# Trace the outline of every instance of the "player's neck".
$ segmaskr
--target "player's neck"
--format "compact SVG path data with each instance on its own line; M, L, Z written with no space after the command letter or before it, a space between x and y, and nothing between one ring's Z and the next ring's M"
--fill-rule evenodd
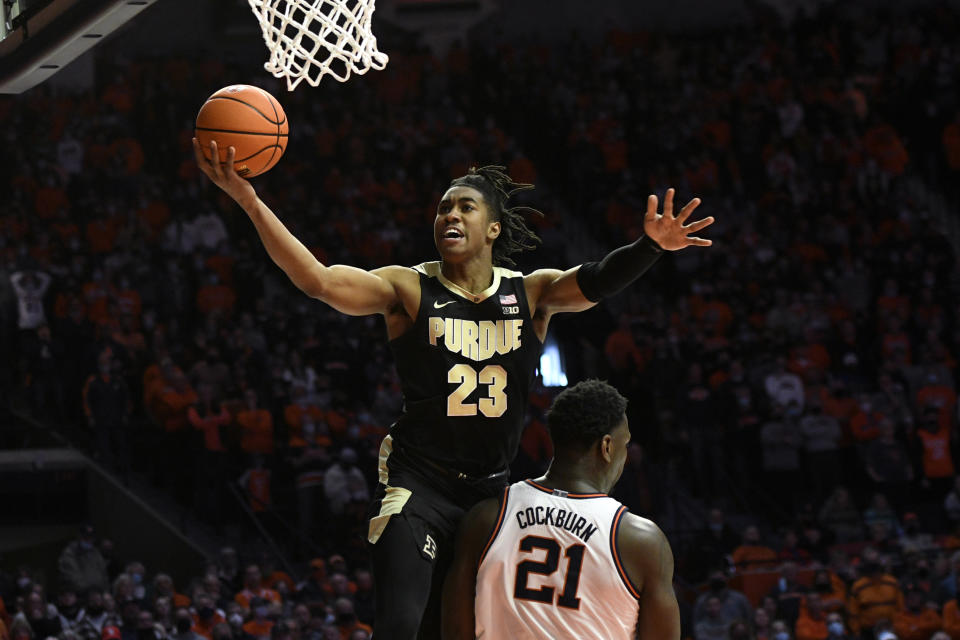
M571 493L584 493L588 494L601 493L608 493L602 481L594 477L580 464L569 464L559 468L551 463L550 469L536 481L549 488L562 490Z
M487 289L493 283L493 269L490 260L478 259L455 263L446 261L441 261L441 271L446 279L468 293L477 294Z

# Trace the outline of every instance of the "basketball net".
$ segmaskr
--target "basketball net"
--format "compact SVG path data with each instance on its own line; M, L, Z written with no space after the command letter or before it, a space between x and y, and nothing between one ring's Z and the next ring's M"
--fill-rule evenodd
M316 87L326 74L341 82L347 81L352 73L364 74L371 68L382 70L388 62L388 56L378 51L375 38L371 30L371 22L376 0L248 0L260 24L270 57L263 67L277 78L286 78L288 90L292 91L303 80Z

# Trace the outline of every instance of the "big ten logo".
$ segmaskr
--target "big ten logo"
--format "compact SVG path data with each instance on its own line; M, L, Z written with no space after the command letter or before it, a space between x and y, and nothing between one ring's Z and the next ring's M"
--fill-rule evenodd
M432 559L436 558L437 549L437 545L435 541L431 535L427 534L425 543L423 549L423 553L428 556Z
M520 311L520 306L502 306L502 311L504 315L518 315Z

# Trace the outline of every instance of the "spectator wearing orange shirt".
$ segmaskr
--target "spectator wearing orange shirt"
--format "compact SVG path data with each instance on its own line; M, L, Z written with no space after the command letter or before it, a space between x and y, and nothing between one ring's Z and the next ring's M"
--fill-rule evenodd
M827 616L824 610L819 594L815 593L808 593L804 598L795 626L795 640L825 640L829 636Z
M852 585L848 602L849 626L855 633L872 628L874 624L883 619L892 620L897 613L903 609L903 596L896 578L885 572L880 562L879 555L875 549L868 547L862 554L861 568L863 576Z
M608 363L617 374L624 374L630 370L641 370L643 361L642 356L636 344L631 326L630 316L626 314L620 314L617 329L610 333L605 343L604 350Z
M206 277L207 283L196 292L196 305L199 312L205 316L213 312L219 312L225 315L232 314L236 301L236 294L230 286L221 283L219 276L215 273L209 273Z
M749 571L774 568L778 565L777 553L771 548L762 544L759 529L756 525L749 525L744 530L742 537L743 543L734 550L732 555L733 563L738 571Z
M932 497L938 500L945 495L953 483L955 469L951 453L951 430L949 426L942 425L939 420L939 410L932 406L926 408L920 419L916 436L920 442L922 450L922 464L925 481L929 484Z
M222 493L222 479L226 465L226 449L222 441L221 432L232 420L226 408L214 400L214 390L211 384L204 382L199 385L199 402L188 409L187 415L189 424L203 435L203 451L201 451L197 487L198 511L211 521L220 526L220 508Z
M193 616L192 623L192 631L210 640L212 640L213 630L217 625L226 622L225 616L215 608L215 603L212 597L208 594L204 592L199 592L196 597L196 612Z
M236 421L240 429L240 442L242 450L250 454L261 454L268 455L273 453L274 447L273 433L274 429L273 420L269 411L258 407L258 401L257 392L252 389L247 389L244 394L245 400L245 407L236 414Z
M245 634L251 637L255 640L269 640L271 636L271 631L275 623L268 618L269 612L269 604L266 599L259 597L252 597L249 603L249 608L252 613L252 618L243 624L242 628Z
M250 564L245 568L244 575L244 587L240 592L235 595L234 600L247 611L252 611L252 607L256 606L254 602L256 598L263 602L264 606L270 603L281 604L281 598L277 592L262 586L262 573L258 565L254 564Z
M894 630L897 635L898 640L928 640L933 633L941 628L942 622L935 602L927 602L926 593L921 589L912 585L907 588L903 610L897 612L892 619Z
M341 597L336 600L334 604L334 612L336 619L336 625L340 633L341 640L350 640L352 634L357 630L363 630L370 634L373 632L370 626L358 620L355 613L353 602L349 598Z

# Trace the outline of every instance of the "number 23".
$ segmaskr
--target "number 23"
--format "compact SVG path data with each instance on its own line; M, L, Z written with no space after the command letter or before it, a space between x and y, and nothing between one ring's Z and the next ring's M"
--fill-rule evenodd
M479 373L470 365L461 363L453 366L448 372L448 383L460 385L447 397L447 416L475 416L479 412L484 416L490 418L497 418L503 415L507 408L507 397L504 392L507 382L507 373L501 365L487 365ZM477 388L478 383L488 385L488 396L480 398L477 403L465 403L466 398Z

